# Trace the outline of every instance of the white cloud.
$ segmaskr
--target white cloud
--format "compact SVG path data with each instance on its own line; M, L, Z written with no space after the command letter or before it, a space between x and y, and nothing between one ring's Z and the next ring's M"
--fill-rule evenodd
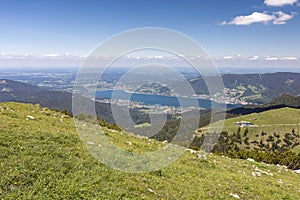
M224 58L223 56L224 60L228 60L235 59L235 57L233 56L224 56Z
M286 24L286 20L287 21L293 18L295 14L295 13L288 14L281 11L276 12L273 14L277 15L277 17L273 22L273 24L277 25Z
M280 59L277 57L268 57L264 59L267 61L276 61Z
M274 6L279 7L287 5L292 5L298 2L298 0L265 0L264 3L269 6Z
M47 54L43 55L25 54L13 54L1 53L0 55L0 59L15 60L30 60L34 59L39 60L49 59L47 60L54 59L52 60L67 59L73 59L82 60L86 57L82 56L66 54Z
M260 23L267 24L270 22L271 22L276 25L279 25L286 24L286 22L294 17L296 13L294 13L288 14L281 11L277 11L279 12L274 12L273 14L269 14L266 12L261 13L259 12L253 12L252 14L243 16L239 16L235 17L232 21L228 22L224 21L219 25L250 25L254 23Z
M265 61L298 61L299 59L299 58L291 56L282 57L276 56L265 56L261 55L249 56L243 56L239 55L237 56L225 56L221 58L213 58L216 60L233 61L260 61L258 62Z
M21 54L9 54L3 53L1 54L0 55L0 59L24 59L34 57L26 54L25 55Z
M250 57L249 60L251 61L255 61L259 59L259 56L252 56L254 57Z
M43 56L49 58L55 58L60 56L57 54L47 54Z
M280 59L280 60L287 61L296 61L299 59L295 57L283 57L281 58Z
M275 19L273 15L271 15L264 13L254 12L250 15L246 16L239 16L235 17L232 21L228 22L225 21L220 24L222 25L249 25L255 23L265 23L265 24Z

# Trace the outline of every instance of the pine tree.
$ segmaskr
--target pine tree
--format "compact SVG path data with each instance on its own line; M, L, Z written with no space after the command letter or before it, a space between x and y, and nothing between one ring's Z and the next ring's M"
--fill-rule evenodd
M249 132L248 128L246 128L243 135L245 138L247 136Z

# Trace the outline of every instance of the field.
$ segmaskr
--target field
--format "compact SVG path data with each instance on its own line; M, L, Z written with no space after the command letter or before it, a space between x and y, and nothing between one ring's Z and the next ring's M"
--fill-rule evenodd
M114 170L97 161L87 150L77 133L72 118L61 113L42 108L36 105L13 103L0 103L0 173L1 177L0 184L0 199L7 199L233 199L238 197L242 199L300 199L300 191L299 174L280 166L276 166L244 160L237 160L210 154L201 157L188 151L179 159L163 169L145 173L128 173ZM103 128L105 134L116 145L123 149L134 151L138 153L155 150L164 146L162 143L144 138L139 138L125 132L118 132ZM259 116L252 116L258 118L257 124L266 124L269 122L259 120ZM225 122L229 125L236 120L231 118L232 122ZM277 123L278 121L275 117L272 122ZM293 114L292 109L289 113Z

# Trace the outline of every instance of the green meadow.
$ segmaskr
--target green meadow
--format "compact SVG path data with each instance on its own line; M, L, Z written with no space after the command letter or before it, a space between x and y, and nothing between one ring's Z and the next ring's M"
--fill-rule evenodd
M232 159L211 154L192 153L187 151L176 161L162 169L146 173L128 173L115 170L101 163L91 155L77 133L73 119L66 115L35 105L16 103L0 103L0 199L238 199L300 199L300 175L281 166L270 165L244 160ZM103 134L115 145L124 150L140 153L147 151L153 151L163 148L165 144L146 138L137 137L124 131L115 131L103 127ZM249 120L255 117L257 125L286 123L293 124L298 122L296 118L300 111L291 109L282 109L279 115L279 111L264 113L271 119L262 118L263 113L242 117L237 120ZM229 131L237 128L230 125L238 119L231 119L225 122L225 126ZM285 131L285 126L279 126L280 130Z

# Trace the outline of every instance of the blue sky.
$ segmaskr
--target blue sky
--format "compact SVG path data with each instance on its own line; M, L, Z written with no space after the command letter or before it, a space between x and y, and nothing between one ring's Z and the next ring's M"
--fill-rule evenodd
M283 61L291 62L294 67L298 66L298 57L300 57L300 6L297 0L190 0L163 0L100 0L96 1L88 0L38 0L14 1L0 0L0 65L5 65L8 59L22 59L22 55L29 55L33 57L25 62L31 61L38 57L48 55L47 59L52 56L69 54L78 57L89 54L100 42L113 35L128 29L153 26L173 29L188 35L193 38L203 46L214 59L224 61L230 67L230 60L237 65L249 64L250 61L259 60L264 61L256 66L262 65L267 61L271 61L281 67ZM18 62L13 62L16 66ZM5 63L1 60L6 59Z

